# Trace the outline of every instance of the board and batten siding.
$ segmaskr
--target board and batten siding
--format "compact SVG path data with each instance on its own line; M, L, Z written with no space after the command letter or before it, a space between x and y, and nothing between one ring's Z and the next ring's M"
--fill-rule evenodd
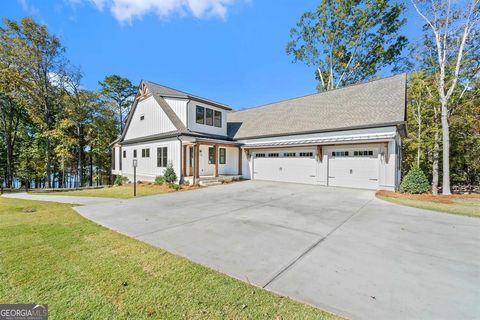
M187 115L188 123L188 128L192 131L205 133L214 135L225 136L227 135L227 117L228 111L203 103L191 100L188 103L188 117ZM213 126L202 124L196 124L196 107L197 105L205 108L209 108L218 111L222 112L222 124L221 128Z
M137 106L133 115L126 133L124 139L125 140L148 136L176 130L176 128L165 113L152 96L144 100L138 102ZM144 120L141 120L141 116L144 116Z
M126 157L122 159L122 170L118 172L118 168L116 167L118 174L125 176L131 181L133 181L133 150L137 150L137 158L138 162L137 167L137 181L154 181L156 176L162 176L165 169L165 167L157 167L157 148L167 147L167 161L172 164L178 179L180 176L180 167L181 163L180 158L180 142L176 139L171 139L169 140L161 140L145 143L141 143L122 146L122 153L126 150ZM142 158L142 149L146 149L150 148L150 158Z
M180 119L183 123L186 127L187 125L187 105L188 99L170 98L164 97L165 100Z
M222 148L226 148L226 159L225 164L218 164L218 171L219 175L238 175L238 148L234 147L219 147L218 149ZM200 176L212 176L214 173L215 164L209 164L209 148L213 146L201 145L199 151L199 165L200 163L199 172ZM217 153L217 161L219 161L219 156ZM187 160L189 155L187 152Z

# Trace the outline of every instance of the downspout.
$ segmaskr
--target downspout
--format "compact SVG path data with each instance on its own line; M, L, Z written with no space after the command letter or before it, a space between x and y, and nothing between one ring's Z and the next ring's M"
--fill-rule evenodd
M182 142L183 142L180 138L181 134L177 134L176 137L176 138L180 143L180 160L179 164L180 164L179 180L179 184L183 182L183 169L184 171L183 164L183 146Z
M180 142L180 168L179 177L180 175L179 183L182 183L183 181L183 170L185 170L185 168L183 168L183 142L180 138L182 134L183 133L180 133L176 135L176 139ZM188 105L191 100L189 99L187 100L186 109L186 119L185 127L187 128L187 132L189 130L188 127L188 121L189 107Z

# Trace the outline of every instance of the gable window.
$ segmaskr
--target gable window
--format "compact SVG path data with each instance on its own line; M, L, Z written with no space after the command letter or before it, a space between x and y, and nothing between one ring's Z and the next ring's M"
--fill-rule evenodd
M219 164L226 164L226 149L224 148L219 148Z
M296 153L294 152L286 152L285 154L284 152L284 157L296 157Z
M148 148L146 149L142 149L142 158L149 158L150 156L150 149Z
M126 158L126 150L124 150L123 153L123 158Z
M218 111L215 110L214 113L214 126L216 127L220 127L218 128L222 127L222 112Z
M265 153L258 153L254 155L256 156L254 157L259 158L264 158L265 157Z
M214 110L207 108L206 111L206 119L205 124L211 126L213 126L213 118Z
M209 155L208 162L210 164L215 164L216 162L215 152L215 148L213 147L209 147L208 151Z
M157 148L157 167L167 167L168 152L167 147L161 147Z
M142 114L140 117L140 119L141 121L145 119L145 115Z
M200 106L196 106L196 123L200 124L204 124L205 122L205 108Z
M269 152L268 157L279 157L279 153L270 153Z
M137 149L133 150L133 158L137 158L137 150L135 150Z

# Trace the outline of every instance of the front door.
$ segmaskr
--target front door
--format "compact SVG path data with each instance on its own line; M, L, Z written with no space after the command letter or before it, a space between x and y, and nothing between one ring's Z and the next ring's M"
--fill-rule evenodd
M194 175L194 148L195 147L191 146L189 148L189 175L192 176Z

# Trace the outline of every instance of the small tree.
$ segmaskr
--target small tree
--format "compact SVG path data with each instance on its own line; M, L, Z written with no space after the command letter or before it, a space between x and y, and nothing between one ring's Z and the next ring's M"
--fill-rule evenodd
M400 186L400 191L403 193L409 193L416 194L425 193L429 191L429 182L424 173L420 168L416 167L412 167L412 168L407 174L404 178Z
M177 179L177 177L172 164L170 161L164 171L164 175L163 175L165 182L170 183L170 184L175 182Z

